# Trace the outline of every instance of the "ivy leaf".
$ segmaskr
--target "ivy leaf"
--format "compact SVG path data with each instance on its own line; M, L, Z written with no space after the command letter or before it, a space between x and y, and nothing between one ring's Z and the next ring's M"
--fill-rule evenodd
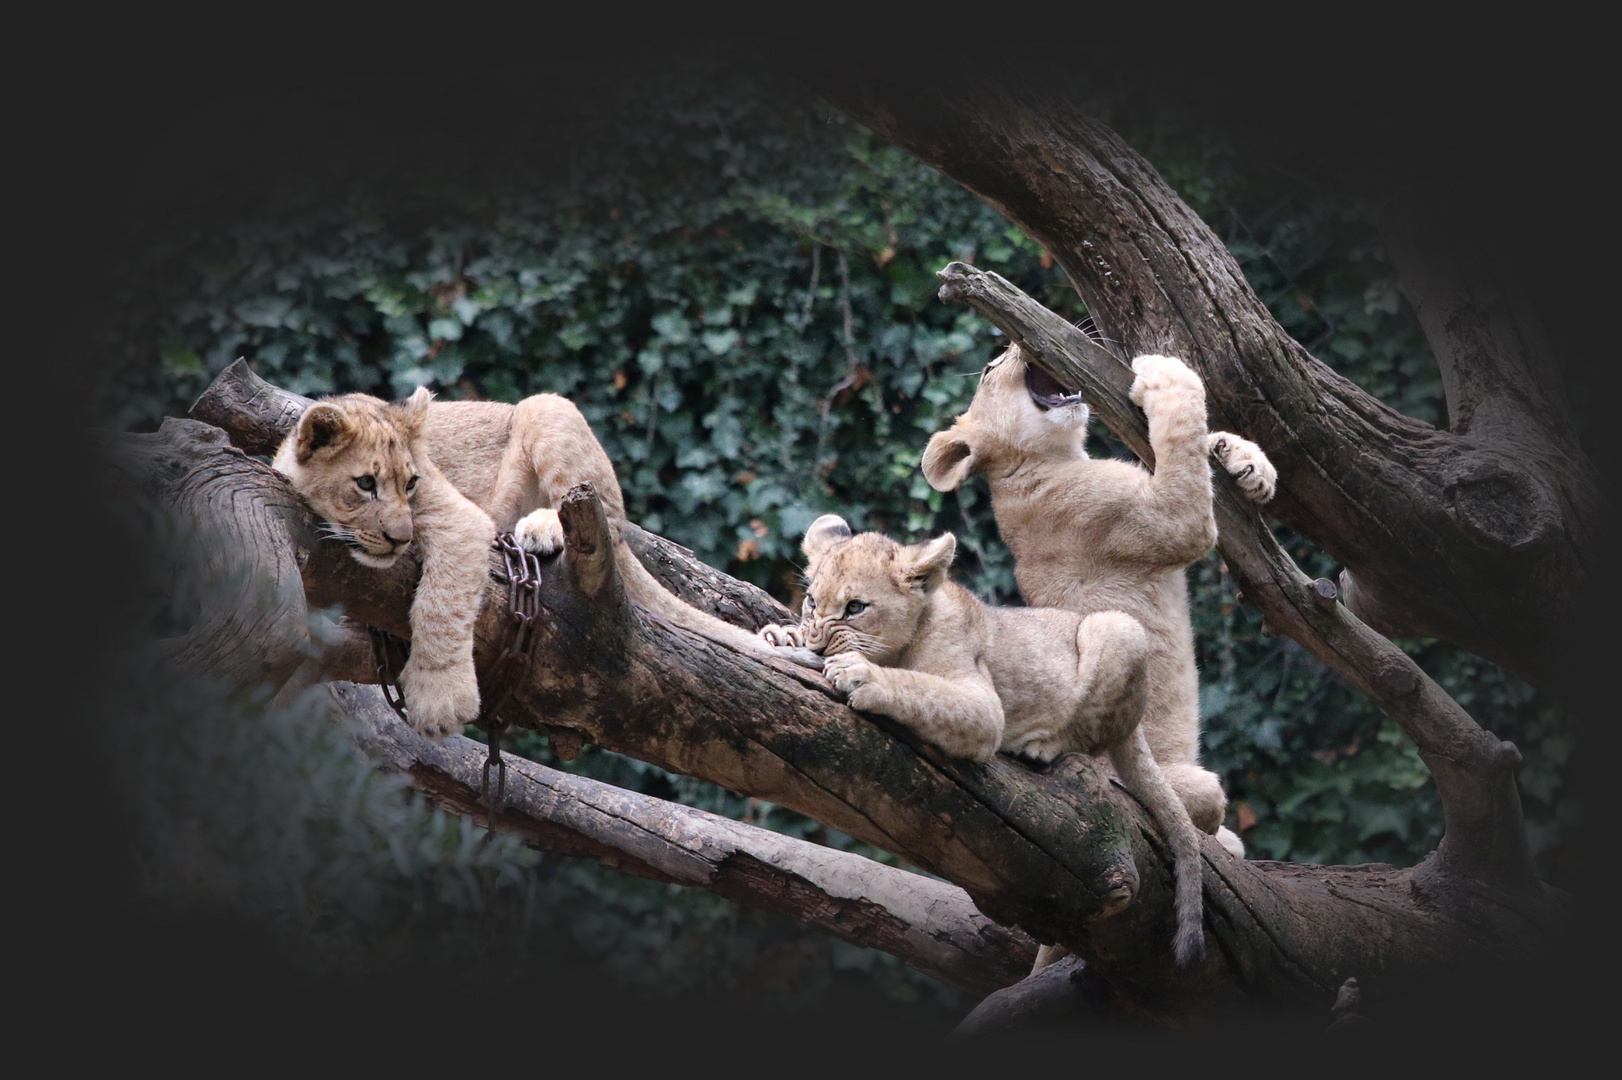
M717 356L726 354L736 346L740 339L739 333L732 328L717 332L705 332L702 336L703 343L710 353Z

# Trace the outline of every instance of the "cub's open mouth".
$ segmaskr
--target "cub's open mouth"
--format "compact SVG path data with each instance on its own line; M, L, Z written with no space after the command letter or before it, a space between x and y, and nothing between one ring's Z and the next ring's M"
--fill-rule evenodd
M1050 375L1043 369L1034 364L1027 362L1024 376L1027 390L1032 400L1040 409L1044 410L1076 405L1082 403L1082 394L1078 392L1068 392Z

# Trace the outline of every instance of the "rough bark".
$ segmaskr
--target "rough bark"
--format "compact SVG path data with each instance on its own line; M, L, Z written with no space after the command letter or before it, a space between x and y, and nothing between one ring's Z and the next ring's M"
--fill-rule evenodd
M530 762L507 753L508 771L494 828L540 849L591 859L638 877L709 890L742 905L780 912L860 946L878 948L947 983L983 995L1015 982L1029 972L1037 945L1019 930L1001 927L977 911L962 888L851 854ZM437 805L489 827L491 819L481 792L487 746L459 735L435 744L415 732L390 710L377 687L337 681L331 691L351 741L375 766L405 775Z
M1488 959L1505 966L1530 967L1561 941L1564 911L1506 896L1491 883L1451 871L1438 856L1409 871L1381 867L1316 867L1231 860L1209 841L1203 864L1209 948L1202 968L1183 976L1171 967L1172 883L1170 855L1142 808L1111 782L1105 766L1083 755L1069 755L1041 774L1003 757L985 766L949 759L881 718L860 716L839 703L817 673L772 658L741 654L625 603L595 493L577 488L559 509L569 541L546 569L535 661L510 698L518 722L571 731L599 745L789 807L877 845L964 888L985 915L1073 949L1110 991L1113 1007L1163 1018L1189 1018L1239 1001L1281 1004L1322 1013L1348 975L1356 975L1371 1003L1420 977ZM415 567L406 560L385 572L363 569L337 544L310 541L308 528L285 532L312 603L342 602L351 615L405 637ZM186 422L172 422L158 436L128 437L149 447L146 458L189 453L190 463L163 471L194 483L221 471L235 474L234 496L196 511L251 516L288 499L284 482L261 463L183 434ZM476 660L484 670L498 644L504 586L493 558L493 577L478 627Z
M1521 759L1516 747L1487 733L1400 648L1367 626L1338 599L1335 585L1325 579L1310 581L1282 549L1258 511L1219 469L1214 494L1220 548L1247 602L1260 606L1272 631L1289 635L1370 697L1412 737L1439 787L1446 827L1439 851L1453 873L1467 873L1517 891L1535 905L1543 895L1530 849L1513 774ZM1126 396L1133 377L1130 367L1003 278L956 261L940 272L942 300L967 304L989 319L1068 389L1082 391L1105 424L1149 465L1154 463L1145 415Z
M1140 155L1083 110L1061 74L1024 64L1012 78L996 71L923 80L891 68L832 64L806 72L808 80L845 113L980 195L1040 242L1064 268L1097 324L1128 355L1156 352L1182 356L1204 376L1213 424L1256 440L1280 469L1279 491L1269 511L1345 565L1344 595L1352 609L1381 632L1443 637L1539 684L1560 691L1572 645L1573 614L1589 589L1611 512L1591 468L1567 445L1554 455L1525 453L1559 423L1560 404L1526 306L1482 320L1504 290L1473 290L1467 306L1431 301L1418 285L1420 310L1466 424L1450 433L1398 414L1312 357L1275 322L1221 242ZM1484 385L1467 376L1483 354L1503 358ZM1459 333L1436 335L1437 324L1457 325Z

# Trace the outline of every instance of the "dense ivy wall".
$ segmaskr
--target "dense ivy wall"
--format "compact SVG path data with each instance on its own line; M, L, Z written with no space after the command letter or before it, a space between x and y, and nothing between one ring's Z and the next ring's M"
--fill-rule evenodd
M798 601L797 541L812 518L828 510L902 538L955 530L961 580L994 601L1019 602L982 482L944 496L926 486L916 467L926 439L969 403L978 371L1002 344L990 324L935 299L934 271L955 257L999 271L1074 320L1085 314L1061 272L1036 244L973 196L789 85L714 71L703 79L629 79L549 103L545 126L512 125L499 167L463 168L443 155L328 154L318 176L264 161L262 180L223 209L177 200L149 216L125 270L119 321L106 346L122 359L104 397L118 424L141 429L184 409L221 367L243 355L268 379L308 395L357 389L394 397L425 383L447 398L566 394L581 407L616 464L631 517L788 601ZM1441 818L1433 786L1410 743L1366 701L1289 640L1262 637L1258 612L1238 605L1217 552L1189 570L1202 675L1206 759L1230 789L1230 819L1257 858L1411 864L1438 842ZM1347 205L1279 177L1246 176L1219 136L1101 98L1097 105L1218 231L1280 322L1318 356L1396 408L1432 423L1446 422L1438 374L1363 207ZM1523 747L1522 790L1540 863L1559 880L1561 836L1577 809L1560 795L1571 739L1561 713L1526 685L1441 642L1401 642L1484 724ZM580 940L623 940L626 957L671 950L671 919L690 921L699 952L680 967L705 972L732 962L711 931L737 916L711 897L681 899L590 867L570 867L578 888L603 898ZM845 847L854 842L796 815L593 748L570 768ZM1311 575L1339 569L1304 540L1278 530ZM887 960L852 950L820 963L887 970ZM1100 427L1090 441L1095 454L1125 453ZM892 995L917 994L916 981L892 971ZM542 739L525 749L551 763Z

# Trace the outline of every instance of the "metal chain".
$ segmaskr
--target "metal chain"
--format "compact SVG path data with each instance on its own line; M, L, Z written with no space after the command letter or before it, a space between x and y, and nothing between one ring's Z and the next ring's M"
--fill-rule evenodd
M371 640L375 670L386 701L402 720L409 722L402 692L398 688L396 681L399 672L404 666L405 643L377 627L367 624L366 628Z
M474 723L486 732L488 749L483 769L481 798L486 808L489 825L486 840L494 833L495 820L503 803L507 763L501 753L502 736L509 725L495 714L510 698L514 682L528 667L534 640L535 621L539 613L542 576L538 557L523 548L509 531L498 534L492 547L503 555L508 591L508 614L502 648L488 669L483 683L501 688L495 700L481 691L481 711ZM404 665L405 644L381 629L368 625L378 680L387 702L402 719L409 722L407 709L396 681ZM493 767L496 773L495 799L490 798L490 776Z

